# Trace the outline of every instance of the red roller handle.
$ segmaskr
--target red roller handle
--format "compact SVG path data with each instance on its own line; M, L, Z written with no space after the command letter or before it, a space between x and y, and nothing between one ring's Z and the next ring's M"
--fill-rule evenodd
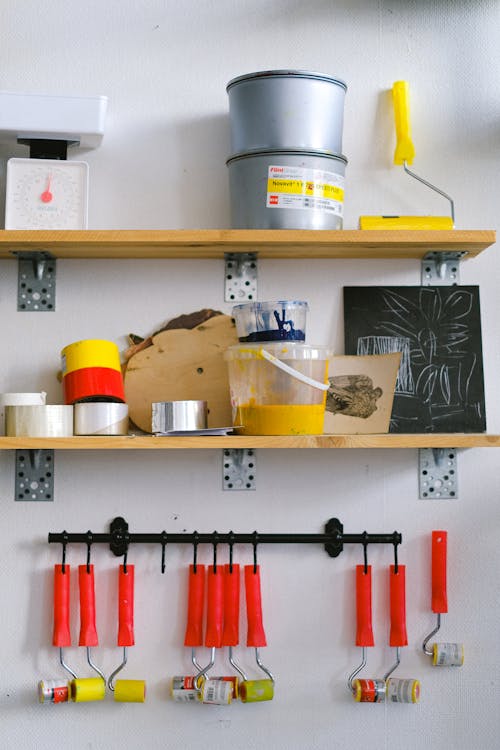
M205 637L205 646L210 648L214 647L219 649L222 645L222 640L224 609L224 572L222 567L216 567L210 566L208 570L207 601L207 625Z
M134 565L127 565L125 571L125 566L120 566L119 571L119 592L118 596L119 614L119 621L117 645L125 647L133 646L135 642L134 637Z
M365 569L365 565L358 565L356 568L356 613L357 617L356 646L365 647L369 647L374 646L374 639L372 625L372 570L370 565Z
M256 569L253 564L245 566L245 583L247 618L247 646L256 647L262 647L267 645L262 619L261 589L260 582L260 566L256 566Z
M62 564L56 564L54 567L54 609L53 646L61 648L71 646L70 621L70 565L64 564L64 573Z
M196 564L196 568L191 564L189 568L188 609L184 645L191 647L198 647L203 645L203 616L206 572L205 565Z
M398 565L398 569L395 573L395 566L391 564L390 569L390 638L389 645L396 647L404 646L408 645L406 625L405 581L405 565Z
M432 532L432 611L436 613L444 613L448 612L447 594L447 531L436 530Z
M239 564L232 564L232 571L229 564L224 565L224 623L222 641L222 646L236 646L239 642L239 625L240 603L240 568Z
M95 592L94 581L94 566L79 565L78 571L79 575L80 616L80 627L79 646L84 646L89 647L98 646L98 637L96 627Z

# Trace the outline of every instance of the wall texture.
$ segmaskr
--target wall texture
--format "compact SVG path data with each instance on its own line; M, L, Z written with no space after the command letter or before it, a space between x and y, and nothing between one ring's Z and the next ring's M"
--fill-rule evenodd
M56 499L48 504L13 503L13 455L0 455L1 575L0 582L0 746L6 750L165 748L191 747L296 750L363 747L415 750L493 750L498 740L500 698L498 632L500 612L497 452L475 449L459 454L460 500L418 501L416 451L259 452L257 492L224 494L220 489L221 457L217 452L136 453L60 452L56 455ZM359 213L443 213L443 203L392 166L393 122L388 91L395 79L411 81L413 133L417 151L415 169L455 196L458 228L496 229L498 221L500 7L494 0L377 0L262 0L106 1L20 1L3 5L0 35L0 87L4 90L109 96L109 115L101 148L84 154L91 167L90 228L216 228L229 226L226 160L229 150L227 80L258 69L294 68L324 71L347 80L344 150L348 159L345 228L356 228ZM279 678L273 703L222 707L177 705L167 699L170 676L190 671L189 656L182 647L189 549L167 549L167 574L160 576L160 551L135 547L128 560L136 564L136 647L130 651L126 676L148 679L147 704L38 706L35 690L38 678L60 672L51 642L51 568L60 553L46 544L47 531L105 530L114 515L125 515L134 531L250 530L319 532L330 516L339 516L348 532L401 530L405 538L399 560L407 566L409 647L403 652L400 674L422 679L420 705L355 705L346 690L346 677L361 657L354 645L354 566L361 561L360 550L348 549L335 561L316 547L264 547L260 552L268 648L262 656ZM57 311L52 315L18 314L15 310L16 262L1 261L0 316L2 323L1 391L45 389L52 403L62 400L57 373L61 346L81 338L111 338L124 350L128 331L145 335L176 314L210 306L230 312L223 300L221 261L115 261L58 261ZM418 261L260 261L259 297L303 298L310 301L309 338L342 352L341 291L348 284L419 284ZM460 670L434 670L419 649L422 638L430 630L429 535L433 528L449 529L449 607L442 638L466 643L466 663ZM494 247L472 262L462 263L461 282L481 285L488 432L500 432L497 377L500 366L500 268ZM103 549L96 551L98 622L102 647L94 656L107 673L117 664L114 580L117 562ZM366 675L381 675L391 662L386 614L388 549L373 549L376 650L371 651ZM26 150L1 146L0 185L4 192L6 159ZM83 654L74 647L67 660L85 673ZM85 549L71 548L68 560L75 566L84 561ZM239 562L251 562L251 550L241 548Z

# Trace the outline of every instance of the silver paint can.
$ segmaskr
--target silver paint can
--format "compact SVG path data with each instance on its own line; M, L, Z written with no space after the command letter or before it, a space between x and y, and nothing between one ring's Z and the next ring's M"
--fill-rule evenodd
M344 178L347 159L342 155L316 151L303 151L295 149L265 150L235 154L227 160L230 188L231 222L233 228L256 229L316 229L320 230L343 229Z
M342 143L345 93L348 87L344 81L321 73L296 70L273 70L250 73L233 79L226 86L229 100L232 154L253 150L267 148L279 149L288 148L325 151L335 154L342 153Z

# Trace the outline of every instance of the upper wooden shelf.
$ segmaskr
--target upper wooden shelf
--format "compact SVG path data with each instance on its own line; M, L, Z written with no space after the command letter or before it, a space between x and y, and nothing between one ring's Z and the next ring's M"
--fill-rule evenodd
M311 436L206 436L158 437L145 435L116 437L95 436L89 437L40 438L0 437L0 450L62 449L67 450L132 450L205 449L245 448L250 449L354 449L439 448L464 448L481 447L500 448L500 435L451 433L452 434L428 434L323 435Z
M329 230L209 230L115 230L55 231L0 230L0 258L12 258L20 252L45 250L56 258L121 259L200 258L221 258L228 252L257 252L260 258L347 258L368 259L423 258L429 251L446 252L463 251L465 258L475 256L495 243L497 234L492 230L415 231Z

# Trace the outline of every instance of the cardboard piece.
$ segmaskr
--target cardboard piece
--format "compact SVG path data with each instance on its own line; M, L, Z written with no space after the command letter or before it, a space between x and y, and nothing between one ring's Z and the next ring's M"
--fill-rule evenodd
M396 380L401 358L401 353L359 356L334 356L329 361L329 377L330 387L327 394L324 429L325 434L380 434L389 432L390 421Z
M217 315L190 330L186 329L165 330L152 337L152 345L134 354L128 361L124 376L125 395L129 408L130 419L143 431L151 432L152 402L163 401L201 399L208 402L208 428L230 425L232 421L227 364L222 357L226 348L238 342L234 321L228 315Z

